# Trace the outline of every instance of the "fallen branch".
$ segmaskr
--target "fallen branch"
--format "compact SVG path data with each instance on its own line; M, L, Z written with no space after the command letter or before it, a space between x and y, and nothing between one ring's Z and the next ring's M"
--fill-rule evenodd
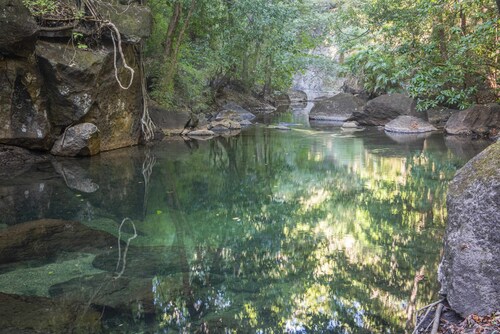
M431 334L437 334L438 328L439 328L441 313L443 308L443 304L441 302L437 307L433 322L434 322L433 325L431 332Z

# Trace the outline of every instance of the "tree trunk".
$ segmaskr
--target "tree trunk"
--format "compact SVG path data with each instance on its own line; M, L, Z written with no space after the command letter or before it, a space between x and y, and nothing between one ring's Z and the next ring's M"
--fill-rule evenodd
M166 77L166 81L167 87L171 86L173 82L173 78L176 70L177 64L177 59L181 44L186 30L189 25L191 17L196 5L196 0L192 0L190 8L179 33L176 39L175 47L170 55L170 65ZM182 7L179 12L181 15L182 11Z

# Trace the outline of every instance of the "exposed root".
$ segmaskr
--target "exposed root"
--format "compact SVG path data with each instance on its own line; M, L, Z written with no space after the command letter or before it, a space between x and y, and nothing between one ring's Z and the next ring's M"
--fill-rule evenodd
M111 29L111 36L113 44L114 52L114 60L115 78L120 87L125 90L128 90L131 86L133 82L135 72L126 62L122 47L121 37L119 32L115 25L108 21L105 25ZM118 76L117 57L117 50L120 55L124 68L130 72L130 79L128 85L124 86ZM116 34L116 42L114 35Z

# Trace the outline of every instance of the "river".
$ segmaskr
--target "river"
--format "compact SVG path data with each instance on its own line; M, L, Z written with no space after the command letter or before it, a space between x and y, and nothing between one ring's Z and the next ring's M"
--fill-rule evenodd
M405 324L417 308L436 300L439 288L436 275L445 227L447 183L464 163L487 144L435 134L418 137L388 135L376 127L360 131L345 131L336 126L307 123L307 116L296 111L279 114L265 122L291 122L289 131L273 129L263 123L246 129L239 136L186 142L176 137L153 145L112 151L87 159L59 159L29 167L9 178L0 179L0 318L0 326L5 329L48 332L141 333L405 333Z

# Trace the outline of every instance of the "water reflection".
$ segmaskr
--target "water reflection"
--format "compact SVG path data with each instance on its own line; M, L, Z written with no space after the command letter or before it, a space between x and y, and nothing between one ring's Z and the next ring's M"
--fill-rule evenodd
M415 308L436 298L436 272L444 229L446 184L465 161L439 134L413 140L393 140L377 129L346 134L337 127L294 127L292 131L280 132L259 125L233 138L220 137L206 142L171 141L147 148L116 151L87 160L66 160L41 180L20 184L18 179L11 179L0 187L0 206L23 208L23 213L10 212L2 220L6 227L0 230L0 254L5 254L0 263L0 300L21 302L26 313L5 312L0 323L4 328L25 328L15 314L27 317L42 302L55 311L65 307L65 320L38 320L35 329L52 331L135 332L199 332L382 333L401 333ZM30 201L15 190L34 192L43 184L42 196ZM70 219L78 222L50 221L23 222L43 218ZM278 121L301 123L284 113ZM79 320L70 325L71 315ZM19 248L26 251L14 256Z

